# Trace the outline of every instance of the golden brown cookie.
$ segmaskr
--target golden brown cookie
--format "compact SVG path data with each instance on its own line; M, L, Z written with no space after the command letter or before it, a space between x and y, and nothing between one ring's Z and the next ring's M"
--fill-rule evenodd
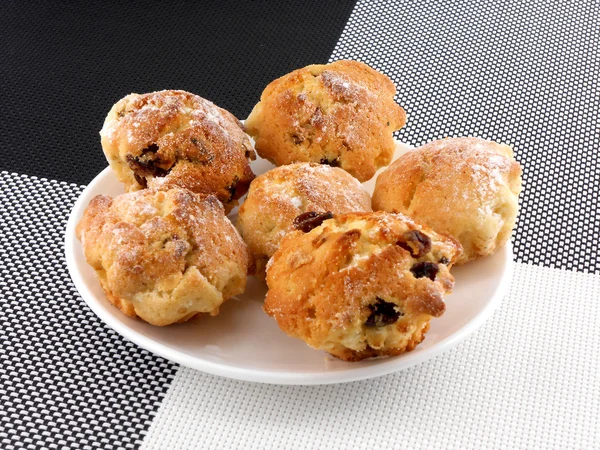
M217 314L220 306L225 300L244 291L249 260L249 253L239 234L225 215L221 203L213 196L202 196L183 189L174 188L167 191L149 189L121 195L113 199L107 196L97 196L90 203L77 227L77 236L81 242L86 260L93 268L108 299L128 316L140 318L154 325L167 325L188 320L198 313Z
M292 72L270 83L262 93L260 102L256 105L245 123L248 133L254 137L259 155L277 165L282 165L297 162L312 162L338 166L362 181L372 178L378 168L390 164L396 145L391 133L405 125L406 119L404 110L393 101L397 89L388 77L364 64L356 61L343 60L325 65L312 65Z
M179 187L198 193L215 195L224 205L227 212L237 204L237 200L245 194L254 176L249 165L249 160L255 159L255 154L248 136L244 133L242 124L231 114L199 96L183 91L167 90L140 95L130 94L116 103L108 114L100 134L103 149L107 159L120 181L124 183L127 191L134 191L148 187L164 189Z
M394 211L403 213L426 224L438 232L452 236L462 244L463 252L456 264L461 264L480 257L492 254L509 239L516 220L518 208L518 197L521 190L521 166L514 160L512 147L477 138L449 138L435 141L406 153L398 159L378 177L373 196L373 208L377 210Z
M302 339L311 347L324 350L343 360L355 361L374 356L395 355L411 350L423 340L431 318L441 316L445 310L444 295L452 290L454 280L448 271L460 252L460 246L454 240L444 237L400 214L378 212L374 213L350 213L320 222L316 217L299 226L299 230L288 233L267 266L267 282L269 289L264 306L265 311L276 320L282 330L291 336Z
M346 172L340 169L313 163L298 163L275 168L258 177L251 183L247 198L239 209L237 225L254 258L256 275L263 279L265 275L265 265L278 247L283 236L293 228L294 219L302 213L311 212L330 212L337 214L358 211L371 211L371 202L369 194L363 190L359 182Z

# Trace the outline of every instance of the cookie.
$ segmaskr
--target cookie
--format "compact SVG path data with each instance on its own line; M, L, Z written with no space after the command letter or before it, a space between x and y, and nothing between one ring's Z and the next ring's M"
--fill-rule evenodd
M391 133L404 126L406 119L405 112L394 100L396 90L392 81L386 76L364 64L356 61L343 60L325 65L312 65L294 71L270 83L262 93L260 102L255 106L245 124L248 133L254 137L258 154L278 166L298 162L313 162L340 167L363 182L373 177L378 168L390 164L396 145Z
M399 158L377 178L373 196L373 209L400 212L426 224L438 232L452 236L462 244L463 252L456 264L461 264L494 253L507 242L515 225L518 209L518 197L521 190L521 166L514 160L512 147L477 138L450 138L435 141L406 153Z
M374 213L349 213L319 222L314 218L286 235L267 266L267 283L269 288L264 305L265 312L275 318L281 329L289 335L303 340L311 347L323 350L343 360L356 361L375 356L394 356L413 349L423 340L431 318L441 316L445 310L444 295L452 291L454 281L449 269L460 253L460 245L451 239L444 237L400 214L378 212Z
M249 261L249 254L246 246L234 227L225 215L221 203L213 196L202 196L176 187L167 191L148 189L125 194L115 198L99 195L91 201L76 229L78 238L81 242L86 260L95 271L98 279L109 301L130 317L138 317L154 325L167 325L188 320L199 313L217 314L220 306L226 299L244 292Z
M357 180L341 169L312 163L298 163L275 168L258 177L251 183L247 198L239 209L237 225L254 258L254 273L262 279L265 275L265 264L277 249L283 236L294 228L294 219L304 213L330 212L336 214L358 211L371 211L371 202L370 197Z
M244 133L242 124L231 114L199 96L183 91L168 90L144 94L130 94L116 103L108 114L101 132L101 143L106 157L117 177L124 184L127 191L134 191L146 188L167 189L173 187L184 188L196 193L213 194L223 203L227 212L237 204L237 200L245 194L254 176L248 162L256 157L248 136Z

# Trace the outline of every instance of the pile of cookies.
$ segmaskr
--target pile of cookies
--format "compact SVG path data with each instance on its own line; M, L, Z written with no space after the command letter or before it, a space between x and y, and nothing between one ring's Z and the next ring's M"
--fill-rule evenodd
M366 65L355 61L339 61L326 65L315 65L296 70L269 84L244 125L228 112L198 96L184 91L162 91L142 95L132 94L113 105L100 134L104 154L128 193L114 198L99 196L92 200L76 230L87 261L93 268L108 299L124 313L161 326L188 320L200 313L218 314L221 303L244 292L248 274L266 281L268 288L264 308L284 332L345 361L399 354L411 350L423 340L431 319L445 313L445 296L453 290L451 268L492 254L508 240L516 220L522 171L508 146L476 138L450 138L432 142L403 154L378 176L372 200L361 184L391 162L396 147L392 133L406 124L405 112L394 100L396 89L389 78ZM249 163L255 158L255 151L277 167L255 178ZM235 227L226 215L244 198Z

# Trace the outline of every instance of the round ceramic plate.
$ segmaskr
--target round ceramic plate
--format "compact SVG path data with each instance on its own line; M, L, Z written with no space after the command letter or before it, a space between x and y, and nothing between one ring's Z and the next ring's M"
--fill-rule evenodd
M66 258L69 271L75 285L85 302L107 325L131 341L156 354L183 365L216 375L248 381L281 384L322 384L348 382L379 376L402 370L429 359L453 347L481 326L500 303L509 286L512 270L512 251L508 244L494 255L451 270L456 280L454 292L446 298L447 310L441 318L434 319L424 341L413 351L393 358L368 360L352 363L340 361L322 352L310 348L301 341L287 336L278 327L275 321L263 312L262 305L266 292L265 284L250 276L245 294L223 303L218 316L202 315L189 322L165 327L156 327L124 315L106 299L92 269L85 261L80 244L75 235L75 228L90 200L100 194L115 196L124 192L110 168L106 168L87 186L74 206L66 230ZM255 174L260 174L274 167L266 161L258 159L252 164ZM396 157L410 148L398 143ZM372 193L375 177L364 185L365 189ZM235 210L230 215L234 220Z

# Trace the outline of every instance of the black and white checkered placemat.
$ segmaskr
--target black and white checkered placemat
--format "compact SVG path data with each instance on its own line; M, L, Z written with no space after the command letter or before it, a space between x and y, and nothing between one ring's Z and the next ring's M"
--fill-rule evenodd
M68 275L64 255L64 233L68 215L82 188L76 185L33 177L0 172L0 305L1 353L0 377L2 385L0 393L0 448L66 447L81 448L135 448L177 369L176 365L157 357L125 340L103 324L82 302Z
M600 185L598 116L600 112L600 4L596 2L474 2L361 1L352 9L352 4L312 2L303 8L297 3L181 3L169 8L159 3L139 6L93 3L85 11L66 3L2 2L0 8L0 94L4 100L0 113L0 232L0 448L214 448L600 448L600 430L594 423L600 404L597 325L600 300L600 207L597 197ZM136 347L105 327L83 303L68 278L63 255L63 232L70 209L85 184L104 166L96 133L108 108L122 94L168 87L188 89L211 98L243 118L269 80L294 68L328 59L360 59L389 75L398 86L398 101L408 112L408 124L397 136L414 146L444 136L475 135L512 144L525 170L520 219L514 238L517 266L511 293L490 324L468 342L446 356L400 374L345 386L313 387L269 387L226 380L183 369Z

